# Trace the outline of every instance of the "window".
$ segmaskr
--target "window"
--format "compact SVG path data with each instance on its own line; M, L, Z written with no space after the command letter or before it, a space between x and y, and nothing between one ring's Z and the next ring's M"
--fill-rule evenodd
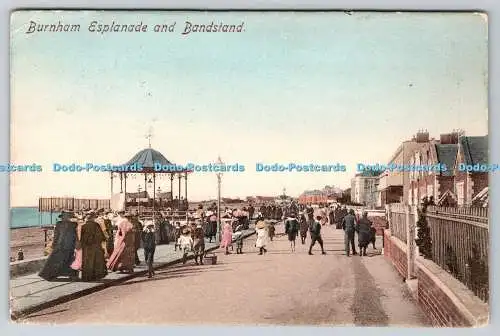
M457 202L459 206L465 205L464 204L464 186L464 182L459 182L457 183L456 184L456 188Z

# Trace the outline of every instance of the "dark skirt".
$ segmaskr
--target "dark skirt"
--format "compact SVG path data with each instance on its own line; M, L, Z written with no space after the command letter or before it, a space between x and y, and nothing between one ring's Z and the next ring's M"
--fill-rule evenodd
M291 241L295 241L297 236L297 232L295 231L291 232L289 232L288 235L288 240Z
M74 260L74 250L67 250L55 249L52 253L48 258L42 270L40 271L39 276L44 279L48 281L52 280L60 276L70 276L75 274L74 270L72 270L70 266Z

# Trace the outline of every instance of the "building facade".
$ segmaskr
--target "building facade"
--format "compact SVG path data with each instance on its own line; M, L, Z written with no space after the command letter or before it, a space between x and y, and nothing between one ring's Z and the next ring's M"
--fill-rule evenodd
M488 144L488 135L483 136L464 136L459 139L455 168L454 191L457 201L457 206L468 206L472 205L472 201L478 194L487 192L489 183L488 172L472 171L466 171L462 169L464 165L473 168L488 164L489 149Z
M459 131L447 134L442 134L439 141L430 141L413 152L410 163L410 165L432 167L439 167L440 169L424 171L425 170L409 172L410 178L410 191L408 197L408 204L413 205L419 205L424 197L432 198L434 202L439 205L446 206L453 203L454 176L455 172L455 163L458 150L458 140L460 136Z
M381 174L378 185L377 203L381 206L392 203L408 203L410 192L410 172L396 169L392 171L388 170ZM411 140L405 141L401 144L389 160L388 164L407 165L412 161L415 151L435 141L434 139L430 139L428 131L419 131Z
M368 172L358 173L351 181L351 202L361 204L374 208L377 206L377 191L379 182L379 178L380 172L376 172L366 171Z

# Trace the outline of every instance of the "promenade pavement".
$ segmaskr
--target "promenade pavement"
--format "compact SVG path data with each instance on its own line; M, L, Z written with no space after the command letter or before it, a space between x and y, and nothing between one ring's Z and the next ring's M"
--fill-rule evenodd
M200 324L217 325L226 324L265 325L333 325L358 326L431 326L414 301L406 286L393 267L380 253L382 241L377 242L377 250L369 249L367 257L345 256L343 249L343 231L326 226L322 229L327 255L322 255L318 245L313 248L314 255L307 255L308 245L301 245L298 238L296 251L292 253L286 236L280 234L270 243L266 254L258 255L255 245L255 235L245 239L244 254L224 255L221 250L217 251L218 261L216 265L195 266L193 262L167 268L158 272L153 279L136 278L87 296L33 314L22 320L31 323L149 324L168 324L173 325ZM276 231L283 234L283 225L278 225Z
M135 277L147 274L147 268L144 262L144 254L142 248L137 252L142 262L140 266L134 268L134 274L126 274L115 272L110 272L104 279L94 282L71 281L67 278L61 278L54 281L47 281L41 278L36 274L31 274L10 279L10 299L11 317L15 319L26 314L89 294ZM155 269L161 268L173 264L181 262L182 254L179 250L174 251L174 244L158 245L155 252L155 260L154 265ZM206 250L213 250L218 248L218 243L209 243L206 241ZM250 235L255 233L254 229L249 229L244 232L245 235Z

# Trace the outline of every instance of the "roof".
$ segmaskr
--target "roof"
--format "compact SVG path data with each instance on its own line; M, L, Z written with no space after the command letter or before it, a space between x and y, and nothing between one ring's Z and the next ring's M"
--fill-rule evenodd
M136 164L141 166L146 169L150 168L150 169L154 168L154 163L159 163L162 165L172 165L172 163L163 156L160 152L155 150L151 148L147 148L142 150L135 154L133 158L128 161L125 165L131 165Z
M464 156L464 160L467 165L482 164L488 164L488 136L486 135L484 136L467 136L461 137L459 141L463 151Z
M379 170L371 170L367 169L365 170L359 174L359 176L366 177L376 177L380 175L383 171Z
M448 189L448 190L445 191L437 201L436 203L438 206L442 206L447 197L448 197L452 198L455 202L457 201L457 197L456 196L452 191Z
M458 151L458 144L436 144L435 146L437 155L437 159L439 163L446 165L447 170L442 172L442 176L452 176L455 164Z
M489 199L489 189L488 187L484 187L472 200L472 204L473 206L488 207Z

